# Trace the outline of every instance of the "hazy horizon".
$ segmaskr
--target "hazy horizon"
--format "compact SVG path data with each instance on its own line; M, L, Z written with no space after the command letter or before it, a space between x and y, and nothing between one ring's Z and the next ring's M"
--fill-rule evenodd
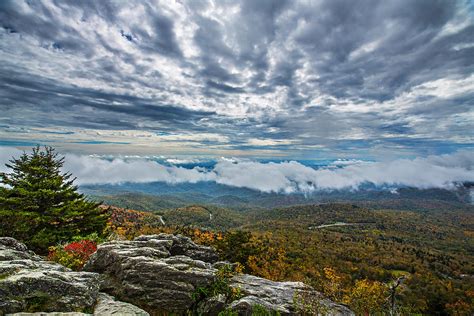
M422 158L408 159L397 159L376 161L349 159L315 160L288 160L268 159L264 160L220 157L221 158L205 158L183 159L161 156L112 156L65 154L65 164L63 170L72 173L77 179L76 183L80 185L99 184L143 183L162 182L170 184L210 182L236 187L247 188L263 192L286 193L308 193L320 190L356 190L365 185L372 185L379 188L387 188L412 187L422 189L438 188L455 189L459 183L474 182L474 156L468 151L460 151L452 154L434 155ZM11 157L18 157L24 152L14 147L3 147L0 157L0 171L9 172L5 165Z

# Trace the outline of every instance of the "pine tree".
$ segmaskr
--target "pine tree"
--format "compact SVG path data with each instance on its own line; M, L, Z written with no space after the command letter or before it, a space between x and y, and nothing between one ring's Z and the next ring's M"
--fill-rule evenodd
M62 173L61 168L64 163L64 157L60 157L51 147L45 147L43 151L38 145L30 154L24 153L21 157L12 159L6 166L11 169L11 173L0 173L0 181L3 185L0 189L0 236L11 236L24 242L32 249L40 253L44 253L48 247L62 241L66 241L75 236L84 236L94 232L101 234L106 225L107 215L98 208L98 204L87 200L84 195L77 192L77 187L73 184L75 180L70 173Z

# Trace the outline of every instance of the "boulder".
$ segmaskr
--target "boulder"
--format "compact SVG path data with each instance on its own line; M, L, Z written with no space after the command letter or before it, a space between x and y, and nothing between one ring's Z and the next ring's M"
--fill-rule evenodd
M104 293L100 293L99 295L97 304L94 311L94 315L98 316L105 315L115 315L119 316L124 315L147 316L150 314L134 305L125 302L117 301L111 296Z
M74 272L60 265L44 261L38 256L27 250L26 246L11 238L0 238L0 312L7 313L35 311L53 312L69 312L73 311L80 312L86 311L91 312L95 304L99 290L98 274L85 272Z
M287 309L277 305L273 305L266 300L252 295L248 295L231 303L228 309L238 313L240 315L255 315L266 314L265 312L271 311L275 314L280 315L291 315L290 311ZM259 309L264 313L258 313Z
M98 300L94 310L94 314L89 314L78 312L34 312L30 313L26 312L22 312L11 314L7 314L7 316L103 316L105 315L110 316L114 315L121 316L127 315L128 316L149 316L149 314L143 310L131 304L123 302L117 301L111 296L104 293L99 293Z
M132 241L117 241L105 243L99 246L97 251L85 266L83 270L102 273L106 278L102 285L103 290L117 297L121 300L130 302L154 313L165 312L183 313L193 305L193 294L197 288L206 286L215 279L215 272L210 263L200 260L205 259L213 262L217 260L217 255L212 248L197 245L187 237L164 234L141 236Z
M169 251L171 256L184 255L196 260L199 260L210 263L214 263L218 261L219 258L217 253L213 248L195 244L190 238L181 235L163 234L157 235L146 235L137 237L135 240L136 241L168 240L172 242Z
M25 312L19 312L21 313L7 314L7 316L90 316L91 314L82 313L78 312L31 312L33 313Z
M231 303L230 308L242 315L251 315L255 306L271 311L277 312L281 315L290 315L297 314L302 311L297 309L296 303L300 295L311 299L313 304L318 304L318 308L324 311L324 315L355 315L348 308L340 304L336 304L330 300L325 298L311 287L301 282L278 282L246 274L240 274L235 276L231 279L230 286L238 288L243 296L242 298Z
M42 261L41 257L36 255L32 252L27 249L26 245L17 241L16 239L9 237L0 237L0 261L16 260L23 259L29 259L35 261Z
M227 308L227 299L224 294L219 294L217 295L206 299L201 302L200 303L197 308L197 314L200 315L218 315L219 313Z
M96 273L84 272L75 272L56 263L44 261L41 257L27 250L26 246L12 238L0 237L0 315L17 313L17 315L83 315L90 314L97 310L104 310L104 305L137 312L133 314L128 312L127 315L148 315L144 311L137 308L133 309L128 303L116 302L111 298L99 293L100 281L100 275ZM103 315L111 315L114 313L99 313ZM30 312L42 312L40 313L28 313Z

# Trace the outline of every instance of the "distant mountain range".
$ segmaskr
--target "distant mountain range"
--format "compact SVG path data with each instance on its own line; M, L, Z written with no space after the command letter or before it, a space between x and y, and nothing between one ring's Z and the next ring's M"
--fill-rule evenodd
M255 190L230 186L209 182L170 184L163 182L152 182L150 183L130 183L116 184L84 185L79 188L82 192L97 199L106 201L126 207L132 207L138 209L147 209L151 208L155 210L186 206L194 203L220 206L240 209L253 208L268 208L304 204L335 202L353 202L388 208L420 209L430 209L437 206L462 207L472 203L472 184L458 185L455 190L437 189L421 189L405 187L396 189L380 188L367 185L358 190L347 190L315 191L310 194L294 193L290 194L276 193L266 193Z

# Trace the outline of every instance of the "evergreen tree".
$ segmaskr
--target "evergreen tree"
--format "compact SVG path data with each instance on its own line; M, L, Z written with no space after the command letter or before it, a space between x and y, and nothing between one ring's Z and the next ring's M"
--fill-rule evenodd
M32 249L43 254L48 247L62 241L66 241L75 236L84 236L94 232L101 234L106 225L107 215L98 208L98 204L87 200L84 195L77 192L77 187L73 184L75 180L70 173L62 173L60 169L64 163L64 157L59 157L52 147L45 147L43 151L38 145L30 154L24 153L21 157L12 159L6 166L11 169L11 173L0 173L0 183L4 185L0 189L0 236L11 236L24 242Z

